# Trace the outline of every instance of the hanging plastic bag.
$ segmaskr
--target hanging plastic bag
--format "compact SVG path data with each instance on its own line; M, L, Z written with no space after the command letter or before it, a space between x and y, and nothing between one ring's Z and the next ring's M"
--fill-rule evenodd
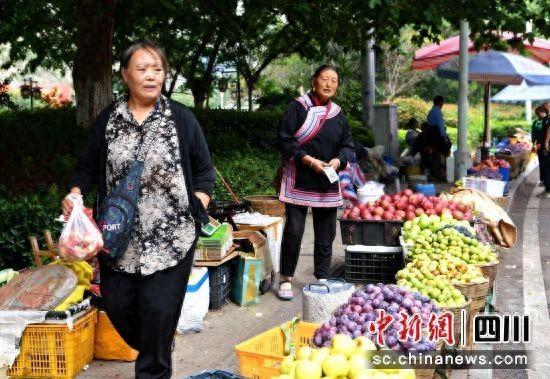
M68 221L64 227L59 240L59 248L60 256L68 261L80 261L87 260L95 256L103 248L103 241L102 236L97 226L85 213L83 203L82 196L77 194L70 194L69 198L73 203L73 209Z

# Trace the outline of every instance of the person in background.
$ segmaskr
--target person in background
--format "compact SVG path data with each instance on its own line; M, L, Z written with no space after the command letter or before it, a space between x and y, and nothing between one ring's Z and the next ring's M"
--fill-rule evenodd
M442 108L444 104L444 97L440 95L436 95L433 100L433 106L429 112L427 116L427 121L428 125L436 127L439 132L440 137L443 138L447 137L446 129L444 120L442 112Z
M547 115L543 118L542 135L542 141L540 149L542 150L542 162L538 164L544 165L543 171L544 173L544 177L543 181L544 185L544 191L537 196L544 199L550 199L550 102L546 102L543 107Z
M412 151L416 139L420 133L419 126L419 124L416 118L411 118L407 123L406 143L410 151L411 150Z
M336 223L337 207L342 205L343 201L338 181L331 183L325 173L325 169L343 170L355 150L349 124L340 107L332 101L339 84L339 75L332 65L322 65L316 70L311 79L312 91L299 97L290 103L284 113L279 131L279 147L283 158L282 175L279 193L279 200L285 203L286 218L281 247L281 266L278 296L282 300L291 300L293 296L291 283L298 261L308 208L312 208L314 234L314 276L320 280L325 280L329 277L333 243L336 233Z
M430 128L434 129L430 134L434 134L433 147L433 158L431 175L434 180L442 180L445 176L445 158L449 155L451 147L451 143L448 137L442 112L442 108L444 104L444 98L440 95L436 95L433 100L433 106L427 116L427 122Z
M171 350L194 258L194 247L200 232L200 224L210 221L206 211L214 185L215 174L209 150L199 124L192 112L184 106L161 95L165 77L168 70L164 52L152 41L135 42L123 52L120 59L121 76L128 90L127 94L104 109L95 120L86 146L77 164L69 185L70 192L86 196L94 186L98 188L96 210L106 196L127 174L149 130L155 131L144 164L135 221L129 245L122 256L112 260L107 254L99 253L102 301L109 319L126 343L139 352L135 365L135 377L139 379L169 379L172 374ZM66 197L62 203L63 215L68 216L72 210L72 202Z
M535 114L538 118L533 122L531 130L531 139L533 143L533 151L537 153L538 158L539 162L539 175L540 181L539 185L544 186L544 179L545 175L544 170L545 165L543 163L543 151L542 147L544 135L543 134L543 121L546 116L546 110L544 106L540 104L535 110Z

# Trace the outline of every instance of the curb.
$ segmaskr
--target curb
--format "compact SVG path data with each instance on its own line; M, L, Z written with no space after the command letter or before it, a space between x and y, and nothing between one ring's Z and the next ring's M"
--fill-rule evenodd
M523 183L526 179L534 170L538 168L538 163L537 165L533 165L529 168L527 169L512 183L511 188L509 192L510 200L507 205L505 209L506 213L510 214L509 213L509 212L515 199L516 191Z

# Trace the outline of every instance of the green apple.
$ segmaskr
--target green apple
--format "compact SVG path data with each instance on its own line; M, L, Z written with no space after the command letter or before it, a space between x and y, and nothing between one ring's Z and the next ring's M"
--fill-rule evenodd
M377 348L374 342L367 337L365 336L360 336L354 339L354 341L356 346L355 349L354 353L366 353L368 359L370 359L375 351L377 350Z
M321 364L307 360L298 360L296 364L295 371L295 379L320 379L322 376L322 371Z
M349 366L349 370L348 377L354 378L362 371L370 367L370 363L365 353L363 352L359 352L352 355L348 361Z
M331 376L335 377L340 376L347 376L349 371L349 364L345 355L340 353L335 353L337 354L332 354L328 357L322 362L322 367L323 371L327 376Z
M303 346L299 348L296 354L296 359L299 360L306 360L310 359L313 350L311 347L307 346Z
M319 349L313 349L312 353L311 354L310 360L315 362L322 363L323 360L330 355L330 349L327 347L323 347Z
M290 374L291 372L291 368L292 364L295 360L295 356L293 355L288 355L290 356L286 356L282 361L280 367L280 373L283 374Z
M332 338L331 349L331 354L336 354L341 353L348 359L353 353L354 347L355 349L355 344L353 340L349 336L342 334L337 334Z

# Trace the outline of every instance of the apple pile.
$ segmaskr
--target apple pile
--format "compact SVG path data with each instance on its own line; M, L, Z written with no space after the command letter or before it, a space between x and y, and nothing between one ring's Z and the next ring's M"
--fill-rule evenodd
M426 196L421 193L414 193L409 189L392 195L384 195L374 202L369 202L365 204L356 204L343 210L342 219L361 220L376 220L397 221L412 220L417 217L424 214L429 215L439 215L449 211L456 220L472 220L472 210L465 205L434 196Z
M439 312L438 308L431 302L429 297L399 287L395 285L369 284L363 288L355 291L347 303L337 308L330 320L317 329L314 335L313 344L319 347L328 347L336 334L343 334L355 339L360 336L372 337L368 329L369 322L376 320L378 315L377 310L383 309L389 314L393 316L395 320L385 332L385 342L387 347L393 350L400 351L416 350L421 351L430 351L435 349L435 344L423 338L417 344L410 340L403 342L397 340L398 333L401 329L399 322L401 312L406 312L409 316L419 312L423 325L427 326L431 312Z
M424 296L431 298L434 303L440 307L452 307L465 305L467 301L460 291L454 287L446 277L442 276L435 276L427 270L422 270L414 266L414 262L409 262L406 267L398 272L396 276L398 279L397 285L407 288L413 291L418 291Z
M407 244L412 244L409 250L408 258L413 260L424 254L433 260L439 260L448 256L452 256L458 258L466 263L477 265L491 263L497 261L497 254L491 249L490 245L485 244L468 235L472 227L458 226L449 228L447 227L440 229L436 227L429 221L423 220L421 216L418 220L414 219L412 223L405 223L403 229L403 235ZM464 228L465 232L461 232L459 228Z
M377 351L375 344L366 337L360 337L353 339L343 334L336 334L333 339L330 346L314 349L308 346L303 346L299 348L296 354L285 357L281 363L279 379L301 379L340 378L361 379L374 378L387 379L391 378L400 379L415 379L415 373L413 369L374 369L371 360L372 354Z

